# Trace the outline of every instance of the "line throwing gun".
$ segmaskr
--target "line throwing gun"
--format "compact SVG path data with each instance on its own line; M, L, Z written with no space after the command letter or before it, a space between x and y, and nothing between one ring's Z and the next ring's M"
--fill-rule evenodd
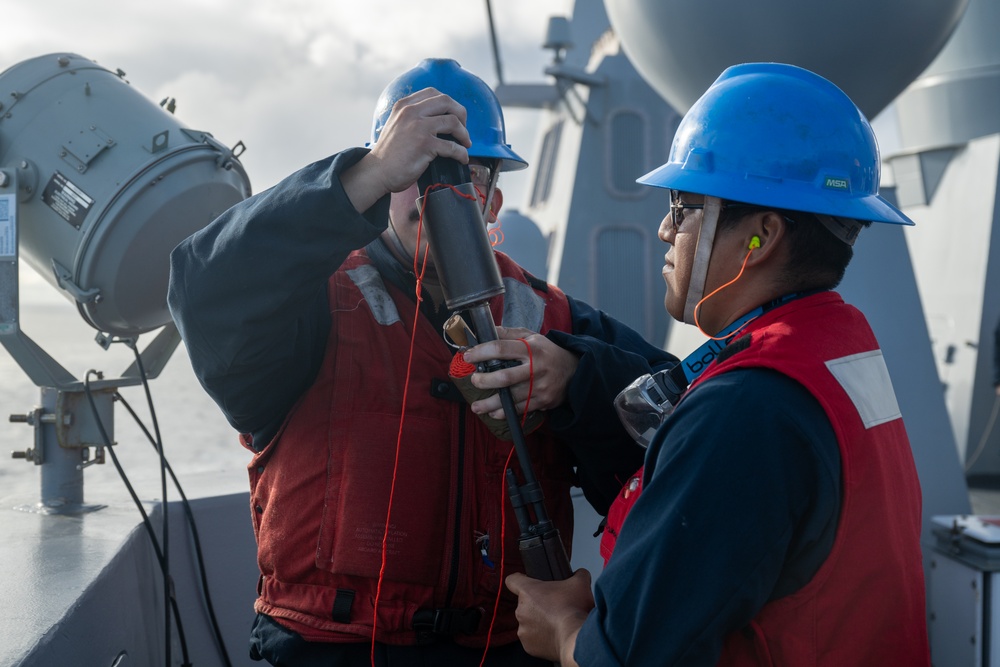
M499 340L489 303L490 298L502 294L505 290L491 245L478 196L468 167L450 158L436 157L418 181L421 197L417 202L423 213L423 223L448 310L465 312L471 324L473 344ZM534 473L523 429L509 387L499 389L499 394L523 477L523 483L519 482L513 470L508 468L505 475L509 494L520 529L519 547L526 573L533 578L549 581L562 580L572 576L569 560L558 530L549 518L544 505L543 493ZM479 369L489 372L505 368L508 362L492 360Z

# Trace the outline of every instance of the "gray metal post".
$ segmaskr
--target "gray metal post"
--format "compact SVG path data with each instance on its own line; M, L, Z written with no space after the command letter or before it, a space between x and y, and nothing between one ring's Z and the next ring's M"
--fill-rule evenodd
M83 458L82 449L61 447L58 441L56 422L63 417L59 414L58 403L59 390L49 387L42 387L40 391L42 411L40 423L35 424L36 434L40 434L42 456L45 464L41 466L41 500L42 510L58 513L63 509L67 509L83 504Z

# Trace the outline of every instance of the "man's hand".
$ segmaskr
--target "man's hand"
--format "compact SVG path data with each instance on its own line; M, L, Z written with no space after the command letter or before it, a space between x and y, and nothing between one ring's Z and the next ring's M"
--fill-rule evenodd
M585 569L579 569L568 580L547 582L533 579L521 573L512 574L506 578L506 585L518 598L516 617L519 623L518 636L526 651L531 655L561 663L561 667L577 667L573 654L577 636L590 611L595 607L591 587L591 574Z
M397 101L371 152L341 176L343 186L356 210L363 212L386 194L403 191L413 185L435 157L441 156L455 159L464 164L468 163L467 148L472 144L466 125L466 109L457 102L433 88L426 88ZM438 135L451 135L456 141L443 139Z
M502 387L510 387L518 414L523 414L530 389L530 401L527 406L530 411L546 410L556 407L565 401L568 384L576 370L579 360L575 354L560 347L544 336L526 329L497 327L499 340L480 344L464 352L464 359L472 364L497 359L521 361L520 365L486 373L475 372L471 377L472 384L481 389L498 389ZM474 402L471 407L475 414L486 414L496 419L505 419L499 395L495 394L491 397ZM531 349L530 360L525 342Z

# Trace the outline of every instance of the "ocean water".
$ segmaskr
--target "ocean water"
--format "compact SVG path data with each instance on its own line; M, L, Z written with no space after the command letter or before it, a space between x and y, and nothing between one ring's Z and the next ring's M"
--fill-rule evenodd
M246 467L251 454L240 446L235 432L197 382L182 342L159 376L150 381L150 389L166 458L183 485L185 476L196 473L215 472L227 478L246 480ZM102 371L106 378L118 377L134 360L133 351L120 343L105 350L95 342L96 331L80 317L74 305L57 296L28 300L23 289L21 295L20 322L22 331L72 374L82 381L89 369ZM4 347L0 347L0 484L4 488L38 488L39 468L23 459L13 459L10 452L33 447L33 428L23 423L10 423L8 415L27 413L40 404L40 392ZM120 462L130 477L153 479L159 476L159 460L153 447L124 407L115 403L113 437ZM150 431L154 432L145 392L141 386L129 386L118 389ZM109 458L106 464L89 466L84 473L85 503L100 501L86 492L89 478L116 479L117 474ZM139 495L148 498L160 498L159 485L146 485ZM152 339L156 332L139 337L140 350ZM170 489L167 497L177 498Z

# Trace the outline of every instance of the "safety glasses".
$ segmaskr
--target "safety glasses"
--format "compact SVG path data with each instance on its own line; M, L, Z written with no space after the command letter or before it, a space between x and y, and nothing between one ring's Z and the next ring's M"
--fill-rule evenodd
M469 166L471 177L473 184L484 188L489 186L492 174L491 168L485 165L470 162L468 166Z
M690 204L684 203L681 199L684 193L677 190L670 190L670 222L673 233L677 234L683 222L686 209L703 209L705 204Z
M685 218L685 211L689 209L694 210L699 210L704 209L705 204L692 204L686 203L681 200L682 196L692 196L677 190L670 190L670 222L672 230L674 234L678 233L681 226ZM723 202L720 207L720 211L730 208L762 209L763 207L751 204L727 202ZM787 216L783 216L788 220L791 221Z

